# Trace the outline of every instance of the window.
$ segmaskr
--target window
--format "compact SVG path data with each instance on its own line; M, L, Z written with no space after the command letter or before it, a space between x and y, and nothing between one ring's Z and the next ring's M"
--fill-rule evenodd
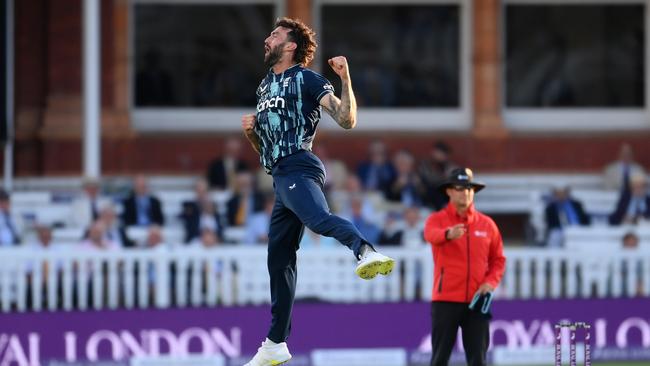
M352 81L359 108L359 123L357 129L364 130L436 131L467 130L471 127L471 0L407 0L403 1L379 0L313 0L315 28L319 39L319 48L315 66L334 84L336 91L340 92L339 78L328 68L327 59L336 55L345 55L350 64ZM322 127L336 129L336 124L324 123Z
M327 65L327 58L341 54L347 56L352 72L352 80L359 107L460 107L460 5L454 4L400 5L394 2L391 4L363 5L327 5L322 7L322 26L320 38L322 46L320 53L321 65ZM336 90L340 90L339 79L329 67L324 67L324 75L334 83Z
M235 3L204 2L194 3L166 1L161 3L153 2L136 3L133 8L133 19L134 27L133 40L135 60L133 66L133 103L136 108L194 108L255 106L255 90L266 71L263 61L263 41L271 30L275 20L275 8L273 4L245 2L241 4Z
M643 107L645 98L645 75L644 60L645 46L644 6L640 4L526 5L507 5L505 13L506 31L506 102L508 107L543 107L547 108L564 107L584 108L603 107L610 108Z
M511 130L528 131L614 131L648 129L648 89L647 60L648 35L647 22L648 0L504 0L503 24L504 32L503 48L504 110L503 115L505 123Z

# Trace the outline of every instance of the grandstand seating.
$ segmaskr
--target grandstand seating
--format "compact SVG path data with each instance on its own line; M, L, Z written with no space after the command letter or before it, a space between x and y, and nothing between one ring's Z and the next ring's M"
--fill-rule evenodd
M603 190L600 175L589 174L482 174L478 179L487 183L489 188L476 195L476 207L489 214L516 214L527 215L532 226L538 234L538 241L545 231L543 214L545 198L552 187L557 186L559 182L570 185L574 196L583 202L588 213L594 216L596 223L603 222L605 217L613 211L619 192ZM16 190L12 196L12 212L19 226L34 221L65 224L71 195L81 187L81 179L65 178L22 178L15 181ZM175 225L179 224L178 216L182 201L193 199L192 184L196 178L184 176L155 176L150 178L151 189L161 199L166 222ZM124 187L128 187L128 178L124 177L106 178L111 191L116 192L125 191ZM214 192L215 202L219 213L225 213L225 204L231 195L228 191ZM373 194L372 199L376 207L385 210L393 208L391 203L383 202ZM64 199L56 198L63 195Z

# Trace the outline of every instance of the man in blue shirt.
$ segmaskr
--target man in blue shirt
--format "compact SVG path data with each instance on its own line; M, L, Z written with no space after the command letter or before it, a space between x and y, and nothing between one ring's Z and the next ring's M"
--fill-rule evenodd
M341 79L342 85L341 99L335 96L333 86L321 75L304 67L312 60L317 46L314 37L314 32L300 21L284 18L276 21L276 27L265 41L265 61L270 70L257 89L257 113L242 116L242 127L246 136L255 150L260 154L260 160L267 172L273 176L276 199L271 218L267 261L270 278L272 305L272 323L266 339L248 366L277 365L288 361L291 357L286 344L291 325L291 316L296 284L296 254L305 226L316 233L334 238L351 249L359 262L355 272L362 278L371 279L377 275L390 273L394 265L393 260L375 251L373 247L350 222L331 214L322 191L325 181L325 172L323 164L311 151L316 129L321 116L321 106L343 128L350 129L356 126L356 101L353 93L346 57L338 56L328 60L329 65Z

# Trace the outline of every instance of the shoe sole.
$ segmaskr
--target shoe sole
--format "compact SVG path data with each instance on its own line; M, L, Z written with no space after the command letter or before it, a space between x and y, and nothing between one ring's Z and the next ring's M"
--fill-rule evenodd
M292 356L289 356L289 358L283 361L274 361L276 360L267 361L265 362L270 362L270 366L275 366L284 364L291 360ZM247 366L251 363L248 363L243 366Z
M363 279L368 280L372 279L377 276L377 274L387 275L391 273L393 269L394 265L394 260L389 258L383 261L379 260L371 262L363 266L357 268L355 271L358 276Z
M275 366L287 363L291 358L288 359L284 361L271 361L271 366Z

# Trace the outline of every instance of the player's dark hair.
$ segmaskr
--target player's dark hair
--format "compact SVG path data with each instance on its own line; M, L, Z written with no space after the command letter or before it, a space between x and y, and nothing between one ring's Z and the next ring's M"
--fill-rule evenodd
M309 64L314 57L315 51L317 47L317 44L315 40L315 33L305 24L299 20L284 17L277 20L275 26L287 28L289 29L288 36L290 41L296 43L297 47L294 53L293 58L294 61L305 66Z

